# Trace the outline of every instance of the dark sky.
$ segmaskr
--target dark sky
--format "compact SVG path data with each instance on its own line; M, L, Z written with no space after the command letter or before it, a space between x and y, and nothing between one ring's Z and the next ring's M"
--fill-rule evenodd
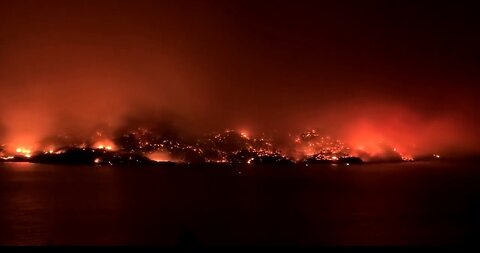
M1 0L0 5L0 65L1 119L6 142L33 142L59 128L72 128L81 131L99 123L120 124L128 115L164 117L173 114L189 127L199 129L241 128L253 131L285 131L298 128L319 127L359 142L377 137L429 146L424 143L455 144L472 149L480 145L477 88L479 82L480 36L478 7L472 4L453 1L244 1L78 0Z

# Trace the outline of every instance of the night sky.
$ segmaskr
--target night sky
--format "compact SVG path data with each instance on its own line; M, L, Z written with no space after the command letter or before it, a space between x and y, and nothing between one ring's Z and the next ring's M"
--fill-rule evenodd
M0 6L0 103L2 140L7 143L34 143L46 135L62 129L74 129L79 133L100 124L120 125L129 117L160 118L171 119L190 131L207 131L227 128L245 129L251 132L285 132L314 127L336 134L355 144L384 139L406 146L414 144L419 148L447 148L466 151L478 151L480 146L478 97L480 42L478 6L457 1L187 1L65 0L61 1L37 0L1 0Z

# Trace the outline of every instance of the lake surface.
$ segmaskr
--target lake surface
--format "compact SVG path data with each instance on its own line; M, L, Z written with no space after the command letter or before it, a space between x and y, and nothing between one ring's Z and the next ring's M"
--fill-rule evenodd
M298 245L302 246L323 245L442 245L475 243L479 241L480 209L480 168L473 162L445 162L439 161L392 164L377 164L346 166L323 165L303 167L250 166L217 168L172 168L134 167L130 168L46 165L23 163L0 163L0 245L176 245L189 242L204 245Z

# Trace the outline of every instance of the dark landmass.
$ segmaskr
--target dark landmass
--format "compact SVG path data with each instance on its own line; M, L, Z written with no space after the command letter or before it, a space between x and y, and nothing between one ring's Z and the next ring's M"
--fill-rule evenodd
M145 164L149 165L158 163L140 154L111 151L99 149L83 148L70 148L65 150L57 151L54 153L38 153L33 155L29 158L24 156L15 156L11 159L5 160L3 161L18 162L25 162L51 164L82 164L113 165Z
M154 161L139 152L111 151L111 150L87 148L67 148L51 152L38 153L34 154L30 157L20 155L8 158L0 159L0 161L7 162L24 162L48 164L76 164L106 166L139 165L147 165L151 166L164 165L174 165L179 163L167 161ZM387 163L406 162L396 157L364 161L358 157L342 157L333 160L323 159L319 159L315 157L306 158L299 161L294 161L285 157L280 154L264 155L260 156L246 151L237 153L228 157L228 159L222 162L209 162L201 161L180 163L182 164L199 166L204 165L212 166L213 165L223 166L242 165L246 164L251 165L280 165L293 166L297 165L306 166L310 164L336 164L351 165L367 163ZM440 158L435 156L420 156L415 158L416 161L422 161L437 160Z
M353 164L361 164L365 162L361 159L357 157L340 157L342 158L338 158L338 160L328 160L324 159L324 160L312 158L305 159L300 163L307 164L344 164L348 165Z

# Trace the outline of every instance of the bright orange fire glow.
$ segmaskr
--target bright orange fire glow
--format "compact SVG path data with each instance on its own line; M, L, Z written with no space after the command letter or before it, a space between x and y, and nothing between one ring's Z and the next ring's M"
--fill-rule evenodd
M249 133L247 131L243 130L241 132L240 130L240 135L244 138L249 139Z
M167 152L157 151L158 152L154 152L147 155L148 158L154 161L159 162L167 162L172 161L171 157L170 156Z
M102 149L111 151L116 150L116 147L112 140L100 140L102 141L98 141L92 146L97 149Z
M28 158L30 158L32 152L30 148L18 147L17 149L16 147L16 152L19 154L23 155Z

